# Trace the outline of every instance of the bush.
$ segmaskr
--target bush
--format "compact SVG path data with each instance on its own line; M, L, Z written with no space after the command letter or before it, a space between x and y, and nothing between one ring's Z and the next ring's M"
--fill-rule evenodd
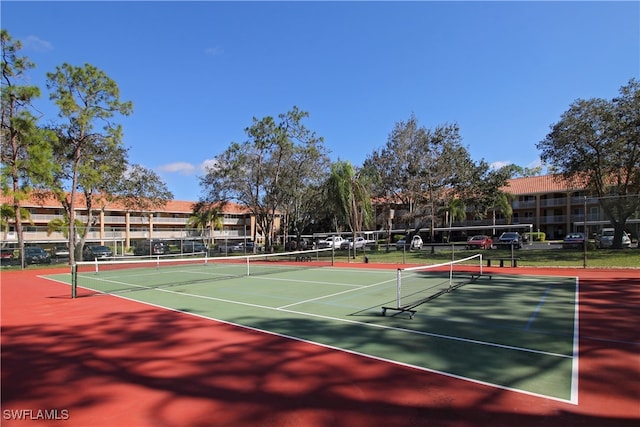
M542 242L546 241L546 233L542 232L529 232L523 234L524 238L529 241L533 241Z

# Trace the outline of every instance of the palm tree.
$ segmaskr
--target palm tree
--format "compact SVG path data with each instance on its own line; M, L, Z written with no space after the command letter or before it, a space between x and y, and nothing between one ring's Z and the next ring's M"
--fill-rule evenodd
M65 214L63 218L55 218L51 220L47 223L47 235L49 236L55 232L61 232L66 239L69 235L69 220L68 215ZM75 220L76 228L78 231L78 235L83 235L85 228L85 224L81 220L77 219Z
M495 227L496 221L496 211L500 212L506 217L507 225L511 223L513 212L511 204L511 201L513 197L511 194L506 193L499 190L494 200L493 213L493 224ZM493 228L493 234L496 235L496 230Z
M512 195L501 191L498 194L498 195L494 209L494 218L496 209L504 215L507 221L507 223L511 223L512 216L513 214L513 210L511 205L511 201L513 197Z
M0 225L3 229L5 233L9 233L10 220L15 218L15 212L14 207L4 203L0 207ZM20 218L23 222L26 221L33 225L33 221L31 219L29 210L20 206Z
M347 224L355 239L357 233L361 232L364 226L368 226L371 222L373 218L373 211L372 207L368 181L366 177L357 173L349 161L338 161L332 165L331 173L326 185L326 189L327 201L332 208L335 214L334 219L337 232L341 223Z
M210 229L212 230L221 229L223 226L222 213L220 208L209 203L203 202L198 202L193 205L193 212L187 221L187 225L196 229L207 243L212 243L212 236L206 232Z
M445 215L445 220L444 222L445 226L450 227L454 222L459 221L464 221L466 218L466 206L463 200L459 198L455 197L448 201L448 204L442 207L440 211L440 215Z

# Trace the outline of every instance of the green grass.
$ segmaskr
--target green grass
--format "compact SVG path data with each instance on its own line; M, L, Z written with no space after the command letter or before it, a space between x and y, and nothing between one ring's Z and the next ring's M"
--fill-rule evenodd
M518 266L541 267L584 267L584 254L583 250L565 249L526 249L514 251L514 255L520 258ZM383 247L376 251L367 251L369 262L378 263L430 264L452 260L452 249L439 249L433 252L428 248L419 252L397 251L393 248L387 253ZM633 248L620 250L604 249L596 249L587 251L586 266L591 267L610 268L614 267L623 268L640 268L640 250ZM482 252L484 256L501 256L508 257L511 252L507 250L490 250ZM463 258L479 252L472 250L456 249L454 254L455 259ZM346 254L342 253L336 256L338 260L346 258ZM360 253L355 261L362 261L363 257Z
M584 254L582 250L576 249L558 249L525 249L515 251L515 256L520 257L518 266L539 267L584 267ZM383 245L377 250L367 250L366 254L370 263L419 264L431 264L449 261L453 258L450 247L438 249L433 253L428 246L421 251L397 251L393 246L388 253ZM635 248L621 250L605 249L591 249L587 251L587 267L599 268L640 268L640 250ZM454 258L459 259L478 253L474 250L465 250L461 247L455 249ZM56 262L52 260L52 265L33 265L26 268L35 269L57 266L61 267L69 264L67 260ZM482 251L483 256L509 256L510 251L503 250ZM347 251L336 251L336 261L347 261ZM363 262L363 255L360 251L356 258L351 260L358 262ZM2 265L2 270L9 270L20 269L16 266L8 266Z

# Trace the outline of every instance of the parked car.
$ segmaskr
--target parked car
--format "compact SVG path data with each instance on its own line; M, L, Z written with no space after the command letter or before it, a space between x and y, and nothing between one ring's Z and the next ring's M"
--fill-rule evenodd
M11 265L17 262L17 259L15 258L14 249L9 248L7 249L1 249L0 252L0 264L9 265Z
M501 235L495 243L496 247L501 248L509 248L514 247L512 248L518 249L522 248L522 238L518 232L505 232L501 234Z
M106 246L98 245L92 245L83 247L83 260L87 261L98 260L103 260L111 258L113 254L110 248Z
M248 241L246 242L242 242L239 244L240 250L241 252L245 252L249 254L254 252L254 250L256 247L255 243L253 242Z
M491 249L493 244L493 239L486 235L476 235L471 237L467 240L466 247L468 249Z
M613 240L615 232L614 228L602 228L598 233L595 239L597 248L611 248L613 244ZM623 230L622 243L622 248L629 248L631 244L631 239L629 235Z
M244 252L245 250L243 245L239 242L222 242L218 244L218 251L221 253L225 253Z
M50 256L45 250L40 247L25 247L24 251L24 258L26 264L50 264L51 260Z
M410 242L406 239L401 239L396 242L396 250L405 250L407 249L412 250L420 250L423 246L423 241L420 235L414 235Z
M182 252L184 253L188 253L207 252L207 248L204 244L200 242L190 241L186 241L182 242Z
M563 238L562 248L566 249L577 248L583 248L585 241L585 235L582 233L569 233Z
M321 248L329 248L333 247L335 249L340 249L341 244L345 240L340 236L333 236L318 242L318 247Z
M343 241L340 245L340 249L342 250L346 250L352 248L353 248L353 240L352 238L348 238L344 240Z
M52 258L58 259L62 259L69 258L70 254L69 249L65 246L59 245L61 246L55 246L55 247L51 249L50 253Z
M375 242L372 240L368 240L363 237L357 237L354 242L353 238L349 238L343 241L340 246L340 249L346 250L349 249L364 249L368 245Z
M162 255L166 254L170 251L169 246L165 241L159 240L147 240L138 243L134 250L134 255L138 256L151 255Z

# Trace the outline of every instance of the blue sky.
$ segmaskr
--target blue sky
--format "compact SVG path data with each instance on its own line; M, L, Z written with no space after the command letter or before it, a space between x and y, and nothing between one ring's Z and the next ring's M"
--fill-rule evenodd
M575 99L599 97L610 99L633 77L640 77L640 2L218 2L214 1L180 2L148 1L138 2L1 2L1 26L25 45L22 53L38 65L30 74L31 83L41 86L44 95L37 105L45 123L58 120L45 87L45 74L65 62L75 65L89 63L105 71L120 87L122 99L134 102L134 114L121 119L131 162L144 165L160 174L177 200L197 200L201 192L198 179L203 173L203 165L228 147L229 143L246 141L244 130L255 117L276 116L297 106L311 115L304 124L323 138L333 160L348 160L359 166L370 153L384 146L395 123L415 115L421 125L430 128L447 123L458 123L463 141L474 160L530 166L538 164L539 154L536 145Z

